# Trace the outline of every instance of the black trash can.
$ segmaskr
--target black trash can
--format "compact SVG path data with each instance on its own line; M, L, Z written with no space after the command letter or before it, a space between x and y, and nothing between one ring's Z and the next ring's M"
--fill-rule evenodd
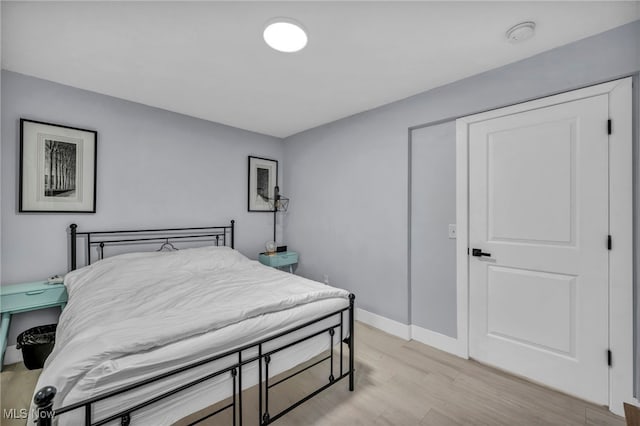
M22 353L25 366L30 370L42 368L46 359L52 351L55 343L55 336L57 324L50 324L31 328L18 335L16 349L22 349Z

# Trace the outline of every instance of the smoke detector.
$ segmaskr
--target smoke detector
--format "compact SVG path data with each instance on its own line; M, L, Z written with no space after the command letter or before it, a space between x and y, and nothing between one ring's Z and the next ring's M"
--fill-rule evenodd
M518 24L512 27L506 32L506 36L508 40L512 43L519 43L524 41L530 38L534 35L536 24L532 21L526 21Z

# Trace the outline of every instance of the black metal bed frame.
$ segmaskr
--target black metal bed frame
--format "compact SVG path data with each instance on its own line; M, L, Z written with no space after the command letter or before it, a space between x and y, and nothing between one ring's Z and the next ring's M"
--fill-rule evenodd
M111 245L121 245L137 243L143 243L147 244L155 242L181 240L215 241L215 245L227 245L227 234L229 234L230 247L235 249L235 220L231 220L230 225L207 227L174 228L156 229L78 232L76 223L69 226L70 234L71 264L70 270L75 270L77 266L77 239L81 236L86 236L86 256L87 264L91 264L91 247L96 246L99 251L99 259L103 259L105 247ZM141 235L145 236L136 238L129 235Z
M193 425L227 410L232 409L232 426L243 425L242 388L243 367L254 363L258 363L258 425L270 424L321 392L348 377L350 391L354 391L354 319L355 295L350 294L348 306L269 337L187 365L79 402L55 409L53 407L57 389L52 386L42 387L33 398L37 408L37 426L52 426L55 418L70 411L83 409L85 414L85 425L97 426L119 420L121 425L129 426L133 412L162 400L184 390L224 374L229 374L232 379L231 402L191 423ZM89 232L78 232L76 224L70 225L71 246L71 270L76 269L77 241L78 236L86 236L86 263L91 264L91 247L98 247L100 259L104 258L104 246L138 243L169 242L173 240L212 240L217 245L230 243L230 247L234 248L235 220L225 226ZM235 356L236 361L225 367L166 391L99 420L93 420L93 405L107 399L209 363ZM326 333L330 338L329 354L305 367L270 384L269 369L271 358L279 352ZM269 393L270 389L328 360L329 364L328 381L312 392L275 414L269 412ZM329 321L331 325L315 330L291 342L267 348L269 344L286 335L301 331L323 321ZM334 344L339 344L339 372L334 372ZM343 364L343 345L349 348L347 369ZM348 337L344 338L344 313L348 312ZM336 328L340 336L335 340ZM211 401L215 404L222 401Z

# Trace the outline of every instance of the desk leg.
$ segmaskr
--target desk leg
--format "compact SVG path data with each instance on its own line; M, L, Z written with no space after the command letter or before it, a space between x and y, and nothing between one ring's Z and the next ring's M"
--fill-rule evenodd
M3 366L4 356L7 345L9 328L10 320L10 312L2 313L0 331L0 372Z
M291 263L289 266L289 271L292 275L293 273L293 266Z

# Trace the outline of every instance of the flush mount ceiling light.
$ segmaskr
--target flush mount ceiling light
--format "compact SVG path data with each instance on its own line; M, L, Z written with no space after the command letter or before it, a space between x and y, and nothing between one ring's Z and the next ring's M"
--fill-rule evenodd
M265 28L263 35L265 42L272 48L278 51L288 53L296 52L301 50L306 46L308 39L307 34L300 24L293 20L288 18L279 18L271 21Z
M512 27L506 32L506 36L508 40L512 43L517 43L522 42L530 38L534 35L536 24L532 21L527 21L518 24Z

